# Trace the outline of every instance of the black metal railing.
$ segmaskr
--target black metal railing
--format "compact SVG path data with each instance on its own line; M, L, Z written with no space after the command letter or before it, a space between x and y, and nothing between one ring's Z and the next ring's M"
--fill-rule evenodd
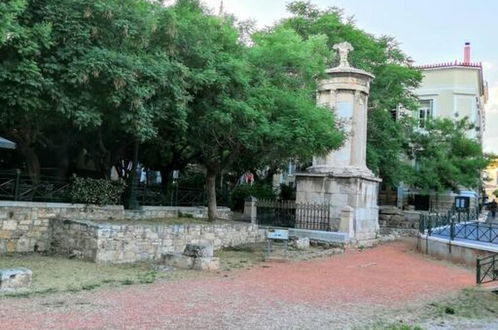
M430 236L438 236L446 238L450 240L459 239L464 239L490 243L498 244L498 224L478 222L479 212L477 209L470 209L468 210L451 210L445 213L423 214L420 216L419 229L420 233Z
M0 174L0 199L6 200L23 201L63 202L70 201L69 191L70 187L70 181L61 179L56 177L41 175L36 180L32 180L30 176L23 174L19 171L2 171Z
M297 203L293 201L263 200L256 201L257 213L257 221L259 225L278 227L294 228L325 231L331 231L331 223L330 204Z
M71 178L61 179L55 176L40 175L36 180L32 180L30 176L19 171L13 170L7 171L0 171L0 200L25 201L50 202L73 202L70 195L71 183ZM206 190L202 188L184 187L178 184L173 184L166 187L156 184L150 184L140 183L135 186L137 199L140 205L163 206L207 206L207 197ZM230 202L229 198L230 194L227 188L217 190L217 201L219 206L229 206ZM126 196L123 196L119 204L126 200Z
M141 205L162 206L203 206L207 205L207 197L204 189L183 187L176 185L165 187L158 185L145 185L141 184L136 186L137 197Z
M476 263L476 284L482 284L487 283L498 280L498 254L495 254L481 258L477 258Z

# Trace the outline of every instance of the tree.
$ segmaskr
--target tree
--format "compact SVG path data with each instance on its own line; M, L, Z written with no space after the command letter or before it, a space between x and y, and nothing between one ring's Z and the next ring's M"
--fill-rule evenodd
M475 128L465 119L456 122L449 119L434 119L428 122L424 130L416 130L412 133L409 153L410 159L414 160L416 174L413 178L411 184L422 191L439 193L450 190L457 193L462 187L469 188L480 188L482 170L489 164L490 160L482 151L480 143L474 139L468 137L468 132Z
M255 35L253 39L254 45L249 47L239 41L238 30L232 20L211 16L199 5L198 1L180 0L174 8L177 24L175 28L177 36L177 59L190 68L189 85L188 124L187 137L194 159L206 168L206 185L208 192L208 214L211 221L216 218L216 197L215 184L217 175L224 169L229 169L242 157L248 161L247 166L261 163L271 158L283 160L294 156L309 157L314 154L322 154L340 145L342 135L335 129L332 114L327 110L316 106L313 97L315 78L323 73L326 49L323 38L315 38L305 41L291 30L281 29Z
M34 147L40 137L42 129L51 123L50 106L46 96L52 85L52 81L43 74L43 67L40 62L42 52L51 46L51 26L44 22L30 22L26 25L25 20L29 15L29 9L24 8L24 3L19 1L9 1L0 5L2 17L0 28L0 91L0 106L2 110L0 114L0 122L2 131L17 142L19 152L23 155L28 165L28 170L35 182L38 178L40 165Z
M178 62L172 61L168 53L158 49L151 41L156 26L157 14L163 7L144 0L112 0L103 2L87 0L51 0L37 1L31 0L19 17L20 26L24 31L10 40L0 48L0 57L2 64L0 71L0 87L5 93L0 94L0 104L7 109L0 119L19 145L21 152L27 148L31 153L24 153L33 178L39 174L37 149L42 145L50 146L61 154L66 145L65 141L75 140L86 144L76 143L75 148L85 149L100 171L106 173L115 162L128 155L128 145L150 140L156 136L159 122L169 120L172 124L182 120L186 98L184 84L187 69ZM65 138L54 140L54 130L66 130ZM71 134L72 139L67 139L68 131L79 134Z
M421 79L420 72L409 66L408 59L399 48L394 38L384 36L377 38L357 28L352 19L344 19L341 9L333 8L322 10L308 1L293 1L287 6L292 16L283 20L278 25L293 29L305 39L318 35L326 36L327 46L331 49L334 44L346 41L350 42L355 49L350 55L350 61L353 66L373 73L375 77L371 86L369 101L367 155L367 164L370 169L382 177L385 183L396 185L403 178L407 171L406 165L403 159L404 146L408 143L406 130L412 128L403 121L395 121L391 115L391 111L400 107L413 110L417 107L416 98L411 94L410 90L418 85Z
M25 0L5 0L0 3L0 45L16 35L18 35L19 29L17 19L19 14L24 10L25 4Z

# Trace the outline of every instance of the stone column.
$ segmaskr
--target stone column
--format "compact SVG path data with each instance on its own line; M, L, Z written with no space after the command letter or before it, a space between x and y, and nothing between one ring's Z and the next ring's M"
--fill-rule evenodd
M378 210L377 201L378 185L381 180L373 175L366 165L367 123L368 99L370 84L374 76L367 72L351 67L347 60L348 51L354 50L348 42L333 46L340 54L340 66L326 70L327 76L318 82L317 97L317 103L330 109L334 115L338 126L342 128L346 135L344 143L338 150L334 150L324 157L314 157L312 166L308 168L306 173L296 173L297 192L296 201L302 203L326 203L331 205L332 220L340 230L346 232L352 241L358 242L375 238L378 228Z
M313 165L308 171L314 173L324 173L357 172L363 175L367 175L372 176L372 172L366 167L367 111L368 96L370 87L370 83L374 76L367 72L350 67L347 61L341 60L341 65L347 65L326 70L328 76L320 81L317 92L317 103L323 106L330 108L334 115L338 126L342 128L346 136L344 143L340 149L332 151L325 157L314 157Z

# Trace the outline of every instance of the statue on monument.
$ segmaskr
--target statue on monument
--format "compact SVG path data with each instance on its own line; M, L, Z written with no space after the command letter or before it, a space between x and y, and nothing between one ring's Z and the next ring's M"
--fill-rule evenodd
M318 81L317 96L317 103L328 107L335 115L336 120L347 123L342 129L347 137L339 149L330 151L326 156L314 157L312 166L302 173L296 173L296 202L301 203L321 203L330 205L330 227L345 235L350 242L368 241L375 239L379 228L378 217L377 192L381 179L377 178L368 168L366 162L368 106L368 100L370 85L375 76L367 72L353 67L348 63L348 55L353 49L352 45L346 41L332 46L339 56L339 66L325 70L327 75Z
M350 65L348 61L348 54L354 49L350 43L348 42L341 42L343 43L335 44L333 47L334 51L335 49L339 55L340 59L340 62L339 67L350 67Z

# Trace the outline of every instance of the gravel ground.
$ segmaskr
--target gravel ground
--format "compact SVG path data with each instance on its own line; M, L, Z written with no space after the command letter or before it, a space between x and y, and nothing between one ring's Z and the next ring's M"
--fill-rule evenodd
M226 272L196 279L114 288L107 288L77 293L56 294L32 298L0 298L0 325L1 329L37 328L41 329L56 328L131 328L146 329L159 328L192 329L337 329L360 328L374 324L377 320L390 319L394 312L405 306L416 306L473 285L474 275L471 270L430 259L413 251L415 242L406 240L360 251L348 251L344 254L316 260L290 263L266 263L249 270Z

